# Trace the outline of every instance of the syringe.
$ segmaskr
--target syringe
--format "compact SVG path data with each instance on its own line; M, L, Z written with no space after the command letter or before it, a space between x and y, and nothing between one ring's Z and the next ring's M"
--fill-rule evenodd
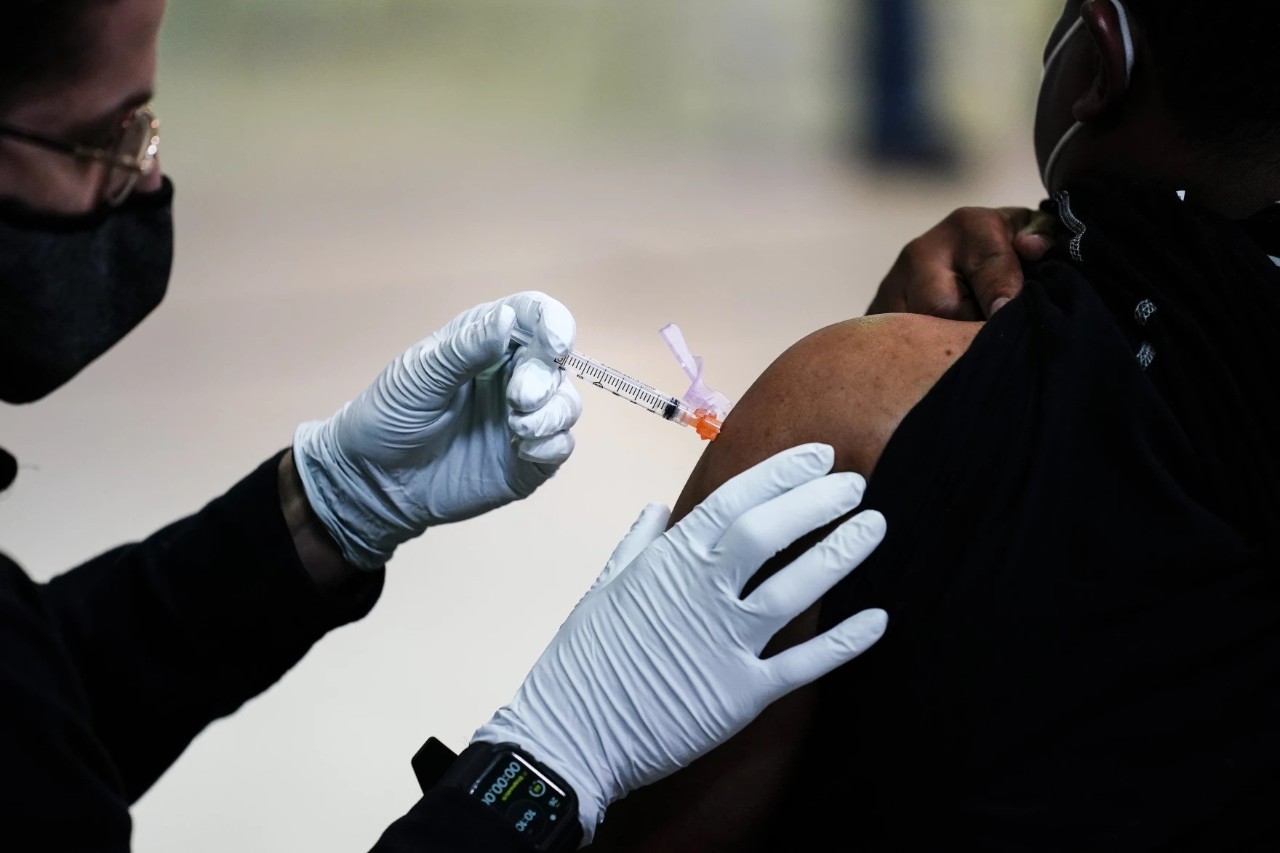
M722 422L721 415L707 408L695 408L676 397L665 394L575 350L555 361L562 370L571 371L579 378L585 380L669 421L694 428L703 440L713 440L718 436ZM512 339L520 345L529 345L531 338L527 331L517 326L512 333Z

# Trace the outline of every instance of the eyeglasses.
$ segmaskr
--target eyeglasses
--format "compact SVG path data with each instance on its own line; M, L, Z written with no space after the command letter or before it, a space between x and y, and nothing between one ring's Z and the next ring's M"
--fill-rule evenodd
M126 116L111 142L105 147L96 147L45 136L0 123L0 137L6 137L78 158L107 164L109 171L102 192L103 199L109 206L118 206L126 200L142 177L151 173L156 167L159 144L159 121L149 104L133 110Z

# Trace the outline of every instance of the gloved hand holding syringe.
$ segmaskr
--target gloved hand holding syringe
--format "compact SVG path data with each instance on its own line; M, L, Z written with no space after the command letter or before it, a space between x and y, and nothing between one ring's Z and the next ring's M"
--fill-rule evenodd
M691 426L707 441L714 438L729 407L727 399L701 384L701 360L691 356L673 325L662 331L694 383L683 399L665 395L573 350L576 324L567 307L545 294L530 290L472 307L392 360L372 384L326 419L305 422L296 429L291 456L309 503L349 564L369 571L382 568L399 546L434 526L461 521L530 495L557 471L575 447L571 431L582 409L578 392L562 371L568 370L671 421Z
M706 386L702 380L702 359L691 354L678 327L669 323L660 332L693 383L684 396L679 398L662 392L575 350L555 360L562 370L571 371L583 379L669 421L694 428L703 440L715 440L731 405L725 395ZM512 332L512 340L519 345L528 345L531 340L529 333L517 325Z

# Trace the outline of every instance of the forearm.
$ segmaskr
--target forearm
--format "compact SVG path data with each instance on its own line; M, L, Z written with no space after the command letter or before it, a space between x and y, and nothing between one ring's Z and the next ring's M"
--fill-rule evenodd
M528 853L529 845L507 826L496 820L476 799L456 790L439 788L427 792L409 812L390 826L369 853Z
M278 459L273 459L199 512L139 542L117 548L51 581L41 591L71 655L92 710L95 731L112 756L131 800L141 795L210 721L229 714L280 678L330 629L365 616L381 592L382 572L363 573L342 595L322 591L302 568L281 509Z

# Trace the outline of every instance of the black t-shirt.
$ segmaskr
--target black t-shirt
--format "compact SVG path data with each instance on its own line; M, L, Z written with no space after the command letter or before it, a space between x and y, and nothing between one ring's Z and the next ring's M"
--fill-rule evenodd
M889 518L888 537L872 557L823 600L822 629L869 605L887 608L891 626L881 643L822 682L819 719L808 739L803 780L793 789L778 831L778 849L822 849L822 838L845 838L843 849L1149 850L1274 848L1280 839L1280 483L1274 439L1280 432L1275 379L1280 363L1280 273L1242 229L1159 190L1092 181L1070 189L1054 205L1074 238L1032 270L1023 295L1003 308L897 430L880 459L863 502Z

